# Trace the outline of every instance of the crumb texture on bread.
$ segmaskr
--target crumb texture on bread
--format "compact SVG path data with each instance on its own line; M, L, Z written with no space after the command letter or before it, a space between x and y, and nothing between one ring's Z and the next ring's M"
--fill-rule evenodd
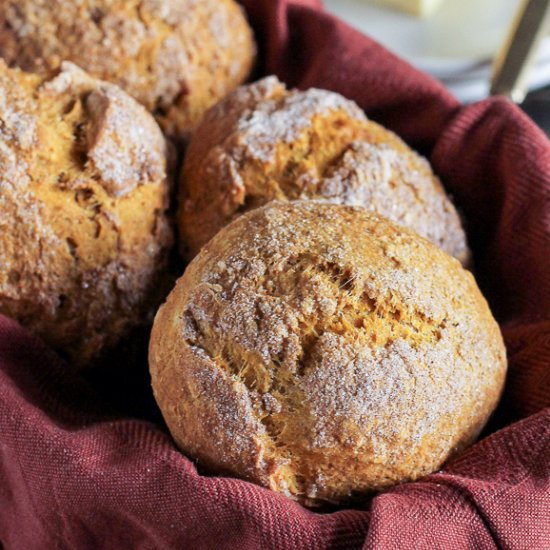
M412 150L394 134L366 118L357 105L341 96L325 90L311 89L305 91L289 90L275 77L268 77L253 84L239 88L207 113L197 129L187 152L181 182L179 224L183 242L187 247L186 253L190 258L224 226L240 214L274 200L316 199L366 208L414 230L466 264L469 260L469 251L459 215L427 161Z
M70 60L97 77L117 84L153 112L166 133L177 138L186 138L200 119L205 110L247 79L255 58L255 47L251 30L239 5L233 0L122 0L0 0L0 54L9 64L33 72L47 72L57 69L63 60Z
M173 239L166 214L168 208L167 147L159 127L146 110L114 85L96 80L70 63L63 63L59 72L49 76L40 76L10 69L0 62L0 312L16 319L36 332L57 349L63 352L77 365L85 365L106 346L113 343L153 305L148 301Z
M157 315L150 344L150 365L155 395L172 434L184 452L215 472L227 472L271 488L309 504L343 501L436 471L443 462L475 439L499 400L507 363L500 331L471 274L460 266L459 262L417 235L361 208L307 201L275 202L239 217L209 242L192 262Z

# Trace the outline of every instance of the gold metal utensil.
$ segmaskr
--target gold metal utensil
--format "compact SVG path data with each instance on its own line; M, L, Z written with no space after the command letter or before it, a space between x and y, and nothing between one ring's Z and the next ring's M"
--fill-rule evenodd
M494 64L491 88L491 95L502 95L508 97L516 103L522 103L528 91L528 76L535 60L537 49L548 28L550 8L550 0L526 0L522 3L505 44L497 56Z

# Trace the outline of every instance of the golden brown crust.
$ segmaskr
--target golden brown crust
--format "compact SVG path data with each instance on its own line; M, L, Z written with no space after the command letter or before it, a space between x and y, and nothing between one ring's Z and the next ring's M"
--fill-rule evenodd
M47 72L58 68L62 60L70 60L97 77L117 84L137 99L152 112L168 135L186 138L208 108L244 81L250 73L255 56L255 47L251 31L240 7L232 0L181 0L177 2L167 0L0 0L0 54L10 66L16 66L32 72Z
M459 262L416 234L360 208L309 201L276 202L243 215L219 232L198 254L157 314L151 338L149 357L154 392L169 428L181 449L215 472L227 472L277 490L305 503L340 502L406 480L411 480L436 470L448 457L473 441L498 402L507 366L501 333L471 274L460 266Z
M107 346L116 342L129 327L141 321L151 306L150 299L173 236L166 216L169 192L167 176L166 143L158 126L148 112L117 87L94 79L70 63L64 63L58 75L44 77L10 69L0 62L0 312L16 319L36 332L56 348L66 353L75 365L85 365Z
M459 216L427 161L410 149L394 134L367 119L362 111L352 102L336 94L323 90L289 91L273 76L240 88L208 112L195 133L187 153L181 183L181 207L179 222L182 240L189 249L183 253L191 257L226 224L244 212L273 200L317 199L368 208L418 232L464 263L468 261L469 253Z

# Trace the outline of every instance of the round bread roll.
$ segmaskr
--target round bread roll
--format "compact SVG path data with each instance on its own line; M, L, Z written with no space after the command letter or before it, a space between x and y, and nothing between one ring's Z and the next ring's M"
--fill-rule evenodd
M0 0L0 54L10 65L34 72L48 72L59 67L62 60L72 61L95 76L119 85L153 113L165 132L172 137L186 139L206 110L247 78L253 65L256 50L251 30L239 5L233 0L76 0Z
M285 494L306 504L339 503L434 471L477 437L500 397L506 370L505 348L498 327L470 272L463 269L459 262L413 232L360 208L309 201L275 202L240 217L214 237L193 260L156 316L150 344L149 359L155 396L169 428L180 448L213 472L233 474Z
M70 63L64 63L58 75L44 77L9 68L0 61L0 313L10 316L33 330L68 357L75 366L84 366L107 346L115 343L128 328L137 323L158 303L150 301L173 239L166 214L169 200L169 186L167 178L166 143L159 127L146 110L114 85L96 80Z
M184 247L183 254L190 258L225 225L242 213L273 200L322 199L336 203L363 207L381 214L402 225L411 228L466 264L470 254L459 216L427 161L413 151L393 133L368 120L356 104L332 92L314 89L303 92L289 91L274 77L269 77L254 84L240 88L208 112L194 135L186 156L181 185L179 224Z

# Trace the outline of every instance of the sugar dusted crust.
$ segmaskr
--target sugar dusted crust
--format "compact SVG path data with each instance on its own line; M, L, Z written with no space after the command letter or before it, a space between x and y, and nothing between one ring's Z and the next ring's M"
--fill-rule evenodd
M70 62L62 62L59 74L40 87L40 93L54 98L63 95L71 95L80 97L84 108L88 115L86 131L86 166L109 195L115 197L126 195L143 183L161 180L166 177L166 144L158 126L148 112L117 87L108 83L101 83Z
M459 216L427 161L413 151L394 134L367 119L356 104L335 93L314 89L303 91L289 90L273 76L250 85L241 87L208 112L196 132L187 153L182 177L179 224L186 255L190 258L225 225L242 213L273 200L316 199L366 208L414 230L466 264L469 260L469 252Z
M415 234L361 208L306 201L290 203L275 202L241 216L211 240L189 266L155 319L150 348L150 366L156 398L172 433L181 448L206 468L242 477L281 492L304 503L343 502L402 481L412 480L438 469L446 459L473 441L499 400L507 364L501 334L472 276L454 259Z
M234 0L99 0L0 0L0 54L10 66L16 66L32 72L47 72L58 68L62 60L70 60L97 77L117 84L153 112L164 130L171 136L186 139L206 109L243 82L248 76L255 58L255 47L251 31L240 7Z
M85 366L106 347L114 343L133 325L140 323L155 303L153 297L172 237L166 213L168 207L167 144L158 126L147 111L115 86L95 79L72 64L63 63L59 72L49 76L39 76L9 69L1 62L0 70L0 312L16 319L36 332L78 366Z

